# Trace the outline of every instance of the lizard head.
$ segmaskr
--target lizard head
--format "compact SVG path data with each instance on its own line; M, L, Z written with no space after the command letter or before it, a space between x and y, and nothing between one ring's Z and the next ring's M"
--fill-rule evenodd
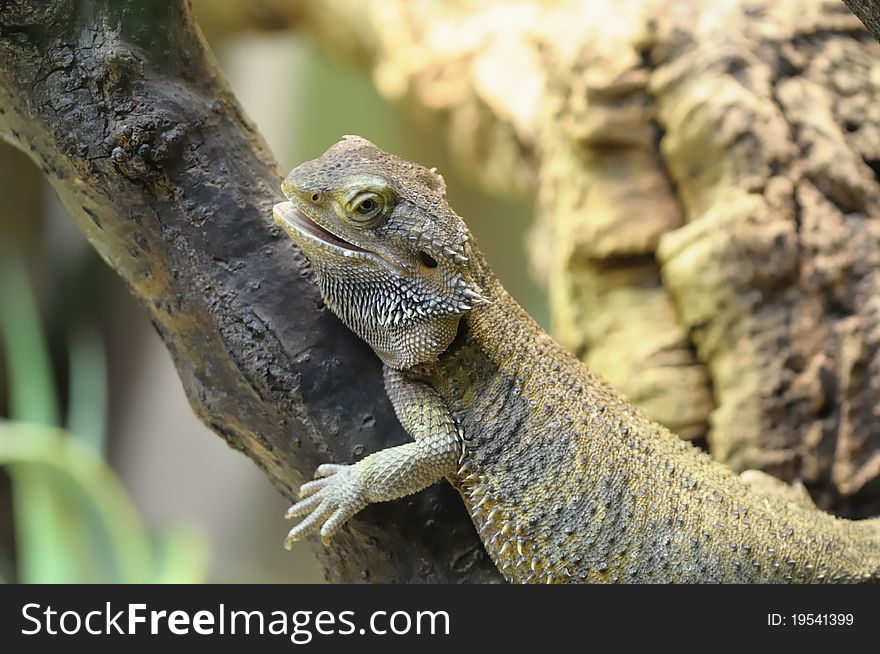
M281 185L289 201L276 204L273 212L274 218L310 260L326 305L371 346L384 362L397 369L434 361L454 339L460 319L475 305L486 301L474 280L471 235L461 218L448 206L444 179L434 171L385 152L366 139L348 135L319 157L294 168Z

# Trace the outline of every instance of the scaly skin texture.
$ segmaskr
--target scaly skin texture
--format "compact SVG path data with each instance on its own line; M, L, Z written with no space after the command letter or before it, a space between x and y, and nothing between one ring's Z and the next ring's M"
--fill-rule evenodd
M411 494L445 477L460 491L490 555L509 582L858 582L880 579L880 520L848 521L823 513L789 487L759 477L751 484L643 415L635 406L551 339L504 290L475 245L462 220L447 206L443 179L433 171L390 155L362 138L346 137L317 159L294 168L282 186L290 201L275 206L275 218L311 260L326 304L382 358L386 367L386 390L401 421L415 442L374 453L352 466L319 466L316 480L306 484L288 516L307 516L289 532L288 544L318 529L326 540L364 505Z

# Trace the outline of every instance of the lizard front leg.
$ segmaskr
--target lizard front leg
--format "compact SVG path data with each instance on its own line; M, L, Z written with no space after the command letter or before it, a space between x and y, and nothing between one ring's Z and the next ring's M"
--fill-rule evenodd
M323 464L316 469L316 480L303 484L300 489L300 500L288 510L286 517L307 516L289 532L285 545L289 549L294 542L319 529L323 540L327 542L345 521L370 503L392 500L420 491L445 476L455 474L462 444L455 422L439 395L427 384L403 372L386 366L384 375L386 392L404 429L414 438L414 442L386 449L370 455L353 465Z

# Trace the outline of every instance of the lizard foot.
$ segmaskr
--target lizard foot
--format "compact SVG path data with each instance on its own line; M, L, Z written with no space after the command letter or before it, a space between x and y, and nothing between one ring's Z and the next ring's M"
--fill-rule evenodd
M321 464L315 472L316 479L302 485L300 489L300 501L291 506L285 515L287 519L303 516L307 516L290 531L285 542L285 548L290 549L295 542L319 529L323 541L326 545L339 527L368 503L365 499L365 480L361 469L356 465Z

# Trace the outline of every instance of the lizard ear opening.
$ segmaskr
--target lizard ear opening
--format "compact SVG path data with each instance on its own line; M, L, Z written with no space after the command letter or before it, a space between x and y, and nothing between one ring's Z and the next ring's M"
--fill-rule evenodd
M421 250L417 253L421 264L428 268L435 268L438 266L438 262L429 254L425 250Z

